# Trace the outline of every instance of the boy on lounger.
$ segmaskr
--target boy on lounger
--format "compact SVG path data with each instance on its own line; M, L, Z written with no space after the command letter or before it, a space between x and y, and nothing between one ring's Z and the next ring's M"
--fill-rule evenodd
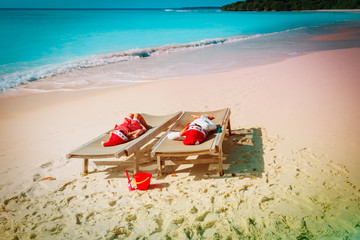
M126 142L130 139L135 139L137 138L151 128L146 122L142 115L138 113L132 114L134 113L130 113L127 117L126 116L123 123L119 125L115 125L115 129L111 131L111 135L110 138L108 142L102 142L102 143L104 147L108 146L112 146L120 144Z
M186 145L197 145L204 141L206 137L206 133L207 134L211 131L216 130L217 126L211 121L214 117L210 115L192 115L193 120L190 124L189 122L186 127L180 132L172 132L167 135L168 139L175 140L181 140Z

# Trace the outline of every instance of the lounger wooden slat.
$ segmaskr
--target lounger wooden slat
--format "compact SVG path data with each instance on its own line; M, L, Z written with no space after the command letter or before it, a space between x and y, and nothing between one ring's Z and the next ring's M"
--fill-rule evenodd
M101 143L103 141L107 142L110 137L110 130L96 138L82 145L78 148L67 154L67 159L74 158L82 158L84 161L84 167L83 171L86 175L88 172L88 163L89 159L110 158L119 158L122 156L130 156L133 154L135 155L134 168L135 173L139 171L139 154L140 148L162 132L167 130L179 117L183 112L178 112L173 114L161 116L156 116L144 113L141 113L145 120L152 128L138 138L125 143L114 146L107 147L103 147Z
M201 112L185 112L171 128L167 132L178 132L185 128L186 124L192 121L191 115L198 115L205 114L212 115L215 117L212 121L218 126L217 130L212 132L206 137L205 141L198 145L184 145L182 141L169 140L165 133L162 137L153 147L152 152L152 156L157 157L158 171L158 176L162 175L162 167L165 162L163 157L176 157L180 156L203 155L212 155L213 157L207 160L202 159L198 161L194 160L171 161L183 164L186 163L213 163L215 162L219 164L219 174L223 176L222 161L222 143L227 130L229 134L231 134L230 125L230 114L231 112L229 108L226 108L215 111Z

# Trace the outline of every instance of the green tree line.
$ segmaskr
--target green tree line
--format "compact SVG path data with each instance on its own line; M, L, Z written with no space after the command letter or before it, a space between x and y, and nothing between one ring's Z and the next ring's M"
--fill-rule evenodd
M225 11L280 11L303 10L331 9L360 9L360 0L279 0L275 1L267 0L247 0L245 1L240 1L227 5L223 6L221 9Z

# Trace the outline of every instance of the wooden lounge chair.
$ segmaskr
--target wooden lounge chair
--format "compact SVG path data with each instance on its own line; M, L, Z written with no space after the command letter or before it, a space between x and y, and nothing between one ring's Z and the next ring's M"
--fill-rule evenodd
M169 130L160 139L153 147L152 152L152 156L157 156L158 171L158 175L162 176L162 167L165 162L161 157L176 157L180 156L203 155L210 155L210 159L180 160L171 160L171 161L182 164L219 163L219 175L223 176L222 159L222 144L227 128L229 131L229 135L231 134L230 121L230 108L227 108L216 111L202 112L185 112ZM184 145L182 141L171 140L166 137L167 133L172 132L180 132L186 125L186 124L192 121L191 115L200 115L202 114L214 115L215 119L211 120L218 126L216 130L209 133L204 142L203 142L198 145Z
M89 159L110 158L119 158L122 156L130 156L133 154L135 155L134 168L134 173L139 172L139 156L140 148L150 141L152 139L162 132L167 130L171 124L172 124L178 119L182 112L178 112L173 114L162 116L157 116L141 113L141 114L149 125L153 127L136 139L130 141L125 143L114 146L104 147L101 142L104 141L106 142L109 139L111 130L96 138L87 143L84 144L67 155L67 159L74 158L81 158L84 160L83 169L84 174L88 174L88 163Z

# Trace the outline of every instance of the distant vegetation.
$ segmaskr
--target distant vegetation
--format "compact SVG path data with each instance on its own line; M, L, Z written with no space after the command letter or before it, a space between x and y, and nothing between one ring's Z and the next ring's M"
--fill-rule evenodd
M222 10L227 11L280 11L303 10L331 9L360 9L360 0L279 0L275 1L267 0L247 0L245 1L240 1L221 7Z

